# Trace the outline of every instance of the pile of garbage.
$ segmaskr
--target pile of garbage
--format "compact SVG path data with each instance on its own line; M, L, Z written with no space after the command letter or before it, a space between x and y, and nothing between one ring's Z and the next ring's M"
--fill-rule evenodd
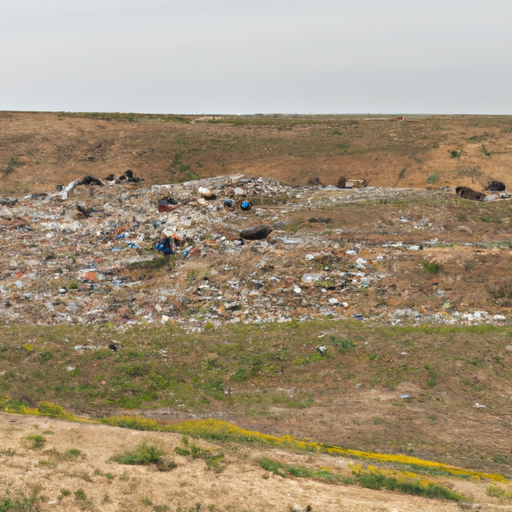
M363 241L340 244L339 239L346 234L343 228L333 228L330 237L323 232L294 231L288 222L291 214L371 199L398 197L441 197L445 192L365 187L343 190L336 187L292 187L264 177L252 179L240 174L179 183L144 187L130 180L77 180L55 192L0 200L0 227L3 243L3 257L0 263L0 320L3 324L30 323L39 325L109 323L116 325L175 322L193 331L228 323L278 322L328 317L394 323L400 322L459 324L507 321L503 315L463 313L408 311L398 304L370 314L364 300L364 290L387 290L399 297L400 291L392 292L392 285L398 276L389 272L389 260L408 256L421 249L419 245L399 242L368 244ZM415 231L442 229L427 222L404 219ZM172 250L163 255L155 248L163 238L169 238Z

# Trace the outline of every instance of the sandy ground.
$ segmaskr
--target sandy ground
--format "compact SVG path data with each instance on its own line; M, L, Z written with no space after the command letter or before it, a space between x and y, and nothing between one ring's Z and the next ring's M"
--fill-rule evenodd
M309 504L312 511L378 512L439 511L453 511L461 509L457 504L347 486L326 484L306 479L281 478L256 466L253 459L264 456L279 457L292 461L298 457L294 454L281 451L252 453L243 448L231 452L227 457L227 467L221 474L209 471L202 460L173 455L178 467L170 472L160 472L153 466L129 466L108 462L112 455L130 450L143 439L160 440L169 454L180 442L180 436L172 434L148 433L97 425L80 424L46 418L0 414L0 491L3 496L9 490L13 496L19 490L28 496L37 491L41 499L38 505L40 510L99 510L103 511L136 510L174 511L205 510L256 511L273 510L280 511L305 509ZM26 438L30 435L41 435L47 439L47 445L38 450L30 449ZM79 449L83 454L75 461L63 460L62 454L70 449ZM477 510L512 510L512 506L486 504ZM462 489L478 492L476 484L465 483L457 485ZM79 488L85 492L86 500L77 501L74 494ZM72 493L65 498L60 489L67 489ZM203 447L212 446L201 441ZM337 460L340 465L346 462Z

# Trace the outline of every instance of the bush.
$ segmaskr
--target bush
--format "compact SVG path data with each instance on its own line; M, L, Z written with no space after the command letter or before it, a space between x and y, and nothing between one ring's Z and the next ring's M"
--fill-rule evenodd
M338 339L334 336L330 337L332 343L337 347L339 352L344 353L348 351L350 349L355 347L356 346L354 342L347 338L343 339Z
M425 270L431 274L437 274L440 270L440 266L437 262L433 262L423 261L422 265Z
M167 460L164 458L165 452L161 444L159 445L150 443L148 440L144 440L139 444L134 452L130 453L120 454L113 457L109 460L122 464L131 465L146 465L155 464L160 471L170 471L178 465L172 460Z
M85 501L86 499L86 495L83 489L79 488L78 490L74 492L75 498L78 501Z
M165 452L162 448L145 440L139 444L134 452L114 456L111 460L122 464L133 465L143 465L156 464L162 461Z
M39 449L44 447L46 443L46 439L44 436L38 435L32 435L26 438L28 442L29 441L31 449Z

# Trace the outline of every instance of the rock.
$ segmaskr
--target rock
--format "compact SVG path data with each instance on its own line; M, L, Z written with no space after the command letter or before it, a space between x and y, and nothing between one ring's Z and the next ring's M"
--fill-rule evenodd
M262 224L257 226L243 229L240 233L240 237L247 240L260 240L266 238L273 230L273 228L264 224Z

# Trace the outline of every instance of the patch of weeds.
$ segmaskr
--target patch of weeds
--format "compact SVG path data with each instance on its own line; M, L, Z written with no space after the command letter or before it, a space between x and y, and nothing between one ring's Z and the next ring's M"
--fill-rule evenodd
M153 506L153 511L156 512L169 512L170 510L169 506L165 505L157 505Z
M460 151L455 150L451 150L450 153L451 158L455 159L456 158L460 158L462 152Z
M67 489L63 488L59 491L61 491L62 496L67 497L71 495L71 491L70 491Z
M486 494L491 497L494 497L503 499L512 500L512 493L508 492L496 485L489 485L486 489Z
M140 499L141 504L148 506L152 506L153 504L152 500L151 499L147 497L144 497Z
M47 351L41 353L39 359L41 363L44 363L50 360L53 356L51 352Z
M492 154L486 147L483 143L480 149L481 153L482 153L486 156L491 156Z
M336 338L335 336L331 336L330 339L334 346L336 346L338 350L340 353L344 353L351 349L355 347L356 345L354 342L347 338L341 339Z
M109 503L111 502L111 498L110 498L109 494L105 494L103 497L102 502L105 503Z
M428 176L427 181L428 184L433 184L438 182L439 181L439 177L438 174L435 173Z
M124 472L120 475L119 479L122 481L128 481L129 479L129 475L125 472Z
M324 470L315 470L302 466L289 466L267 458L265 458L260 461L260 466L264 469L284 478L288 475L299 477L313 478L334 483L353 483L353 479L342 476L323 469Z
M40 449L44 447L46 443L46 439L44 436L38 435L31 435L26 438L26 439L29 443L29 448L34 449Z
M81 501L86 500L86 495L83 489L81 488L78 489L78 490L74 492L75 498L76 500Z
M472 270L475 266L476 265L474 261L468 261L464 263L464 270L468 272Z
M16 168L16 167L20 165L20 163L18 159L14 157L12 157L9 161L6 167L1 170L2 175L5 177L10 175Z
M22 492L18 492L16 497L12 497L9 492L4 498L0 498L0 512L5 512L9 511L18 512L29 512L33 511L36 512L40 510L37 506L38 497L34 495L35 496L29 497L25 496Z
M436 499L442 499L456 501L462 501L466 499L464 495L455 492L448 488L431 482L423 483L418 479L406 478L399 478L395 476L391 476L375 470L368 470L354 469L353 474L357 484L363 487L378 490L384 489L390 491L394 491Z
M486 214L485 214L481 216L480 215L480 220L483 222L487 223L491 221L491 219L490 215Z
M427 272L431 274L435 274L439 273L440 269L440 267L439 263L432 261L434 262L423 261L422 263L423 267Z
M71 460L76 459L82 455L82 453L80 450L73 448L71 449L69 449L64 452L64 457L69 460Z
M512 465L512 460L506 456L501 454L498 454L493 457L494 461L500 464L511 465Z
M175 448L176 453L183 456L190 456L193 458L199 458L204 460L208 469L218 473L224 470L226 466L224 459L224 454L219 452L213 452L207 449L204 449L198 446L194 441L190 442L187 436L182 436L181 445Z
M110 461L128 465L146 465L155 464L158 470L163 471L169 471L173 469L178 465L172 460L166 460L164 456L165 452L161 444L154 444L147 440L143 440L136 448L134 452L116 455L110 459Z
M431 366L427 365L424 366L425 370L427 370L428 374L426 381L427 386L432 388L436 386L437 384L437 376L435 371Z

